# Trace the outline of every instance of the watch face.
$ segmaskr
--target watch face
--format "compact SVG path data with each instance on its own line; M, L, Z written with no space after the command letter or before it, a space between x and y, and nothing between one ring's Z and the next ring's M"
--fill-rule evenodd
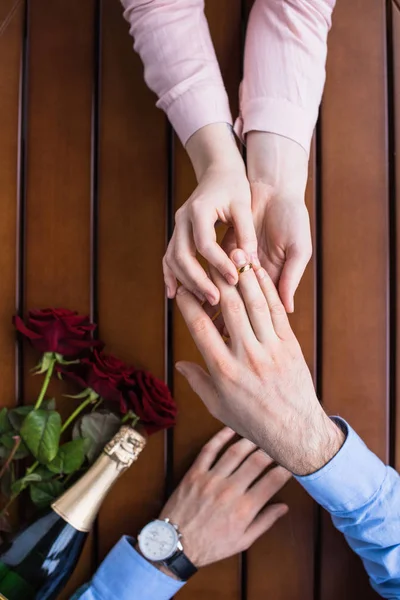
M154 561L160 561L165 560L173 555L177 549L178 539L178 534L172 524L159 520L155 520L144 527L140 533L138 540L141 553L148 559Z

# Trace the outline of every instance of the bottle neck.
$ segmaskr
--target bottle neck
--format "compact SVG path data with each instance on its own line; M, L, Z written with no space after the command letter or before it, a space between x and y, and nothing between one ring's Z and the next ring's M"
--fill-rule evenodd
M118 469L118 463L106 454L102 453L86 474L82 476L79 480L51 505L52 509L67 522L79 531L86 532L90 530L102 503L106 495L123 471Z
M76 529L83 532L89 531L105 497L119 476L135 461L146 444L146 440L136 431L128 426L123 426L112 440L108 443L99 457L87 472L68 490L51 505L51 509Z

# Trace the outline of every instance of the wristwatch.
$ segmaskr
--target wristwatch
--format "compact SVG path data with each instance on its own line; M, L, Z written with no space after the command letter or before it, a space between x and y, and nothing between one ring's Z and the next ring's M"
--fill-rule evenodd
M172 523L168 518L163 520L157 519L147 524L141 531L138 537L138 544L141 554L148 560L152 562L161 564L167 568L182 581L186 581L197 572L197 569L184 553L184 549L180 540L182 536L179 531L178 526Z

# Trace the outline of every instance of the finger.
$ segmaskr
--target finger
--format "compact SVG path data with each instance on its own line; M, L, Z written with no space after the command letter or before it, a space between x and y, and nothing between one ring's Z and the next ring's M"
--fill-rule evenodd
M251 261L256 267L260 266L257 251L257 238L251 209L251 205L243 202L237 203L236 201L231 208L232 218L238 247L239 247L250 257Z
M166 259L164 256L163 263L163 268L164 280L166 288L166 293L168 298L171 299L175 297L178 285L176 278L173 273L173 272L169 267L166 261Z
M269 341L272 337L276 339L276 334L272 322L270 312L266 298L260 286L259 282L253 269L244 272L239 275L239 288L245 303L245 306L257 339L261 342ZM249 260L245 253L240 249L233 251L231 257L237 268L243 267L248 264Z
M262 535L267 531L282 517L288 512L289 508L287 505L281 503L268 506L258 515L248 528L243 539L243 548L247 549Z
M177 370L186 378L193 391L198 395L212 415L216 416L217 412L218 396L210 376L197 364L184 361L180 361L175 365Z
M193 295L181 286L177 292L177 303L179 308L191 334L207 365L209 372L217 375L220 371L224 372L224 367L232 362L232 356L210 318ZM225 286L230 287L226 282Z
M199 253L212 265L217 269L230 285L236 285L238 278L236 269L227 255L217 242L215 227L215 219L211 212L206 212L202 206L202 212L197 215L192 222L194 242Z
M283 305L275 286L266 271L262 267L256 271L256 276L267 301L273 326L276 333L282 340L293 334L290 325L285 308Z
M231 477L232 480L243 492L262 474L264 470L272 465L273 459L264 452L258 449L249 456L248 457Z
M279 293L286 310L289 314L294 311L294 295L300 282L310 258L310 253L301 251L293 245L292 247L288 249L285 263L279 281Z
M228 448L223 455L213 467L213 473L222 477L228 477L237 469L252 451L253 453L256 448L255 444L246 439L243 438Z
M233 349L235 350L245 345L249 345L257 341L247 314L244 303L236 287L228 285L215 268L211 267L210 272L212 279L219 289L220 297L220 305L225 325L231 339Z
M206 298L211 305L216 305L219 300L219 293L217 288L208 276L206 272L200 264L194 254L195 250L190 222L182 221L176 228L174 235L174 242L167 257L167 261L168 265L173 271L178 280L189 290L193 292L202 301Z
M262 508L278 491L282 489L291 478L292 474L281 466L277 466L270 470L248 490L248 493L253 502L255 514L257 514Z
M227 427L224 427L205 444L193 464L193 468L205 471L209 470L216 461L219 454L229 441L235 436L235 432L231 429Z

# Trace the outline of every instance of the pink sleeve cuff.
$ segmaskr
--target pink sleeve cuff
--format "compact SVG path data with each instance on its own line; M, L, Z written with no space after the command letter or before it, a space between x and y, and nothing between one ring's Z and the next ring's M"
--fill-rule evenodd
M232 118L227 94L224 88L217 84L213 85L203 83L190 88L181 94L177 92L175 98L165 103L165 98L158 101L157 106L165 110L171 123L182 143L185 146L190 137L198 130L203 127L210 124L222 122L232 124Z
M308 157L310 152L310 146L316 119L316 115L312 114L308 111L297 105L291 103L285 99L275 98L253 98L247 102L242 106L241 113L235 122L234 129L239 138L244 142L246 134L251 131L261 131L276 134L290 139L298 143L304 149Z

